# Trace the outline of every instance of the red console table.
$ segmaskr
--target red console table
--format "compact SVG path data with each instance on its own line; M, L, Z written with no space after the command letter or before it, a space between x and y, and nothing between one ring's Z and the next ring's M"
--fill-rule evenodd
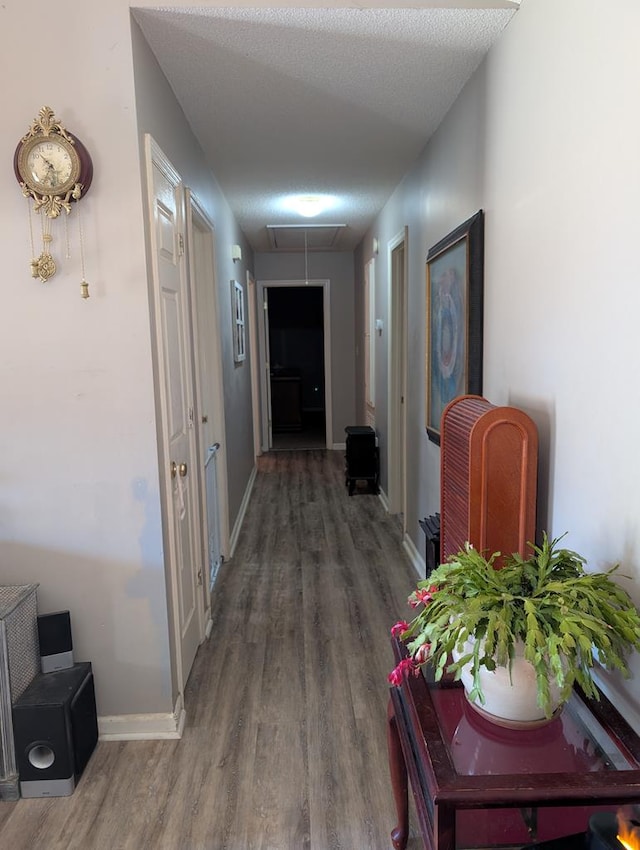
M391 835L395 850L405 850L408 838L408 786L412 789L424 847L428 850L456 850L473 847L521 846L536 841L549 840L585 831L591 814L597 810L614 810L624 803L640 801L640 739L603 695L599 703L574 694L559 716L544 726L524 731L500 728L484 719L470 707L459 684L433 683L421 675L407 678L400 687L391 689L388 718L389 761L398 822ZM394 639L394 651L398 662L404 653L402 645Z

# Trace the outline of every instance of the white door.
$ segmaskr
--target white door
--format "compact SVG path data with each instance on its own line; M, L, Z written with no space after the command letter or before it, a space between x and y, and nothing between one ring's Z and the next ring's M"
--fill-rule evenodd
M194 338L196 393L198 403L196 407L196 430L198 435L199 465L203 469L201 522L203 527L203 544L209 581L203 582L206 628L209 629L212 580L225 554L229 553L229 521L228 516L226 447L221 340L215 268L215 240L214 228L196 197L187 189L186 194L188 217L188 229L187 250L192 300L192 325Z
M178 686L182 692L202 637L203 602L198 583L202 582L200 534L198 522L197 457L194 434L194 388L190 304L184 250L182 197L183 188L179 177L150 139L151 165L152 242L153 246L155 311L162 428L163 476L169 526L172 609L177 647Z

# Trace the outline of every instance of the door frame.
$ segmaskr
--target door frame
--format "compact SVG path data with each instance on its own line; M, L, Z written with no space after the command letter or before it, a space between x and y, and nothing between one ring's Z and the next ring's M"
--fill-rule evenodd
M204 466L209 446L216 442L220 444L216 459L216 479L221 552L224 557L230 557L229 526L227 453L224 406L223 369L215 256L215 228L196 195L186 186L185 194L187 240L186 245L188 271L191 297L196 395L195 419L197 424L200 474L200 507L202 531L204 575L209 576L206 495L206 484ZM202 582L206 613L205 630L208 635L211 625L211 600L209 580ZM208 364L207 376L212 389L211 398L212 410L205 410L205 394L203 390L203 377ZM198 317L206 317L211 334L200 333ZM208 304L205 300L206 286L212 286L212 296ZM202 237L203 243L199 244L196 233Z
M366 424L375 428L376 409L375 405L376 389L375 385L376 375L376 336L375 332L376 296L376 262L375 257L371 257L364 265L364 291L363 311L364 315L363 330L364 384L364 413Z
M175 553L177 544L173 520L174 504L169 454L168 405L164 390L165 367L162 344L163 334L159 303L159 276L157 254L157 239L154 224L154 189L153 170L155 166L178 191L179 200L177 213L180 229L184 231L185 217L184 185L180 175L151 135L145 134L144 141L147 188L145 210L149 227L151 267L150 307L153 344L152 355L155 382L154 389L157 417L160 494L162 514L166 584L168 592L167 605L170 630L169 641L173 696L179 732L184 722L184 693L187 675L183 668L181 653L181 632L179 614L178 566ZM193 426L189 431L189 457L187 462L193 474L187 476L193 507L193 552L201 552L201 473L199 467L196 435ZM192 295L185 253L183 272L189 305L188 316L190 349L187 353L192 383L190 405L195 408L195 387L192 315ZM203 594L197 593L197 617L200 643L205 638L205 615ZM197 572L203 568L196 560L192 566L197 582Z
M391 514L403 514L403 533L407 528L406 508L407 454L406 450L407 420L407 373L408 359L407 340L408 318L408 227L406 227L390 240L387 245L389 325L390 337L388 347L389 398L388 403L388 431L389 437L387 463L388 475L388 509ZM399 249L403 249L402 268L398 269L397 257Z
M261 435L260 379L259 368L259 354L257 305L258 299L256 281L247 269L246 274L248 313L249 356L251 383L254 454L256 458L262 454Z
M307 286L323 288L323 333L325 408L325 426L326 448L333 449L332 383L331 378L331 333L330 310L330 279L316 279L312 280L257 280L257 311L260 312L265 296L265 289L293 287L303 288ZM269 369L268 352L268 341L266 337L265 323L258 320L259 354L260 359L261 417L261 441L262 451L269 451L272 447L270 438L271 430L269 426L271 419L269 382L267 378Z

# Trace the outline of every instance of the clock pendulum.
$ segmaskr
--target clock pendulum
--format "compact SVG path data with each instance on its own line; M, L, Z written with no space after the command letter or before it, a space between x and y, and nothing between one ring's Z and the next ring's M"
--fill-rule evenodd
M91 184L93 173L93 167L90 155L79 139L65 129L49 107L45 106L40 110L38 118L33 121L28 132L19 142L14 155L14 170L23 194L28 201L31 256L31 275L45 283L56 273L56 264L49 248L53 239L51 229L52 221L65 212L65 233L68 258L69 254L69 243L66 217L72 211L72 205L85 196ZM83 230L78 206L78 229L82 279L81 284L81 297L89 298L88 284L85 278ZM41 255L36 258L31 213L31 201L35 212L41 216L42 248Z
M51 233L51 218L41 215L42 239L42 251L39 257L35 257L35 249L33 239L33 229L31 217L31 206L28 200L29 231L30 233L31 253L32 257L31 262L31 274L33 278L40 279L43 283L48 281L56 272L56 266L55 261L49 250L49 246L53 240Z

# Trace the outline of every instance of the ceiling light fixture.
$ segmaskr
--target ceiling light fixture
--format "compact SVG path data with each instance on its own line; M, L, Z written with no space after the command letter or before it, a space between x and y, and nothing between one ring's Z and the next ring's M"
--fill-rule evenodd
M298 194L286 196L282 199L279 205L282 209L294 212L302 217L309 218L315 217L329 210L336 208L337 204L337 199L331 195L311 194Z
M297 210L299 214L305 217L315 217L323 211L324 207L324 202L322 198L318 196L313 196L309 195L298 198L297 203Z

